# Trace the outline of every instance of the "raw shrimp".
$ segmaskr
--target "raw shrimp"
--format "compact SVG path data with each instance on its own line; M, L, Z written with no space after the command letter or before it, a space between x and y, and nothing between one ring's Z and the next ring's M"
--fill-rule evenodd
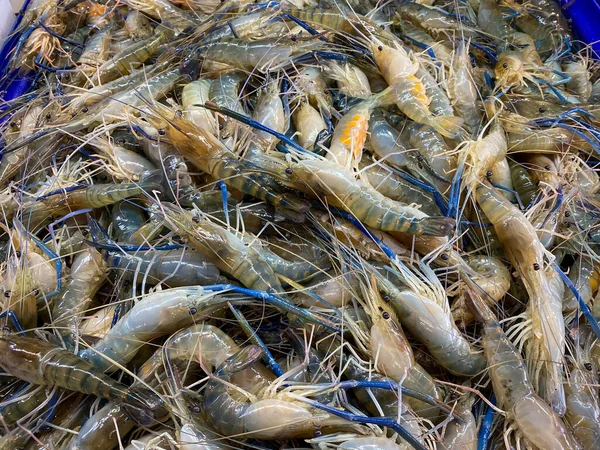
M55 386L90 394L111 400L121 404L132 418L141 424L150 424L153 420L153 410L161 407L162 401L157 395L150 391L144 390L131 390L98 371L89 363L67 351L46 342L36 339L13 336L0 337L0 366L9 373L33 384Z
M108 268L103 256L95 248L87 248L80 252L73 261L69 282L55 301L53 307L53 318L56 325L61 328L60 333L64 336L69 336L69 340L72 344L77 334L78 324L81 317L93 300L94 296L105 280Z
M483 344L486 358L488 362L488 371L499 406L505 410L508 418L529 443L548 449L564 450L581 448L576 439L566 427L554 410L537 395L529 378L525 364L518 351L505 335L493 314L476 292L467 293L475 309L479 320L483 322Z
M229 387L230 380L237 373L256 361L261 356L262 350L256 346L249 346L234 355L218 368L206 387L204 399L204 407L215 430L227 436L243 434L261 439L286 439L292 437L313 437L315 429L341 428L351 429L355 426L347 421L312 408L306 404L293 399L279 398L270 398L251 400L238 400L233 395L234 391Z
M487 184L480 184L476 190L477 201L488 219L493 225L509 260L522 277L529 296L528 316L530 320L531 333L528 342L528 353L531 359L530 366L534 381L538 381L539 370L543 368L548 385L545 389L548 399L560 414L564 413L565 406L562 367L565 349L565 341L564 320L562 314L562 297L558 298L553 291L556 287L551 285L544 269L544 249L532 225L517 208L500 195L496 190Z
M413 208L391 200L377 192L371 185L355 177L353 173L334 163L327 161L315 159L307 159L290 165L279 173L273 173L286 184L314 196L318 196L326 199L330 205L341 208L351 213L365 224L374 228L387 231L403 231L416 235L425 235L442 236L450 234L454 224L452 218L428 217Z
M426 345L434 358L442 365L451 372L463 376L473 376L481 372L485 367L485 361L482 355L473 351L465 338L456 327L453 320L448 307L444 309L434 301L405 288L396 287L392 282L384 277L378 277L377 282L378 288L389 297L401 323L413 336Z
M292 116L294 126L298 133L297 138L300 145L308 150L313 150L321 133L327 130L327 126L320 113L307 102L302 102Z

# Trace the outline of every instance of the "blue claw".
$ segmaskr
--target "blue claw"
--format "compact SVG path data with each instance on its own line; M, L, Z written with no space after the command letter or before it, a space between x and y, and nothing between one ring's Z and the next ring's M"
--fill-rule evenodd
M573 283L556 262L552 261L551 260L551 264L563 281L572 292L577 300L580 308L583 314L586 318L596 337L600 339L600 327L598 323L592 314L590 310L581 297L577 289Z
M8 317L19 334L25 334L24 330L16 314L13 310L8 310L1 313L0 314L0 319Z
M94 219L88 216L88 227L93 241L85 240L86 243L100 249L118 252L133 252L154 251L171 250L183 248L185 246L178 244L171 244L160 246L140 246L121 244L116 243L111 240L106 230Z
M232 22L228 20L227 22L226 22L231 31L233 35L236 39L239 39L239 36L236 31Z
M444 216L447 216L448 206L446 201L437 189L432 185L426 182L419 180L411 175L401 170L395 168L389 167L392 171L411 183L420 188L432 194L437 205Z
M274 358L270 351L243 315L233 304L229 304L230 308L244 332L253 344L257 345L263 349L267 365L270 370L278 377L284 376L284 372Z
M229 228L230 224L228 206L228 198L229 196L226 184L222 181L217 181L217 185L221 191L222 197L223 206L223 210L226 220L227 225Z
M407 40L417 47L427 51L427 52L434 62L437 59L433 49L428 45L421 42L405 34L399 34L399 36Z
M460 198L460 185L462 180L462 176L464 171L464 165L460 165L457 170L452 180L449 198L448 212L445 215L448 217L452 217L458 213L458 206Z
M427 448L422 444L411 434L397 422L391 418L383 417L377 417L361 416L329 406L313 400L305 399L303 401L314 407L325 411L336 416L352 422L367 424L372 424L384 427L388 427L397 433L412 446L415 450L427 450Z
M203 289L207 291L231 291L252 297L258 299L296 315L308 321L320 324L331 330L339 333L342 331L327 320L319 318L309 311L299 307L282 298L270 293L263 291L246 288L229 284L219 284L215 285L203 286Z
M397 392L399 389L405 395L417 399L426 403L440 408L453 415L453 409L447 405L437 400L431 396L400 385L393 380L381 381L353 380L347 380L336 383L323 385L324 388L337 389L356 389L354 388L379 389L388 390ZM466 421L461 417L455 414L454 416L459 422L463 423ZM316 383L315 387L319 387L320 385Z
M276 137L287 145L303 153L312 154L310 152L283 134L276 131L242 114L240 114L227 108L218 107L215 103L207 102L203 105L200 105L212 111L218 112L227 116L235 119L247 125L268 133Z
M480 430L478 437L477 450L487 450L489 442L492 427L494 411L492 408L488 408L488 409L482 422ZM496 404L496 399L493 395L490 402L494 405Z
M44 423L49 424L53 420L55 416L58 403L59 395L57 391L52 397L46 406L48 408L47 412L43 415L42 419ZM51 426L45 425L40 428L40 431L46 431L51 429Z
M384 243L375 236L356 218L351 214L345 211L336 208L332 208L333 211L340 216L349 221L358 229L382 249L382 250L390 259L395 261L399 260L397 255Z
M496 184L489 180L491 185L497 189L504 191L509 192L515 195L518 205L521 210L525 209L524 205L523 204L517 191L506 187L501 185Z
M285 13L281 16L292 21L305 30L310 34L313 36L316 36L320 33L305 22L297 18L290 14L286 13ZM327 39L321 36L319 39L325 42L329 42Z
M471 41L470 46L479 50L485 54L490 60L493 64L497 64L497 57L495 52L484 45ZM487 70L485 73L487 74Z

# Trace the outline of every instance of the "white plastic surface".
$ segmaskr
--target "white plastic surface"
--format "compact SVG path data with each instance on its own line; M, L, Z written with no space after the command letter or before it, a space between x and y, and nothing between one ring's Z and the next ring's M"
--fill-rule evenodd
M16 15L22 3L22 1L18 0L0 0L0 45L8 34L15 20Z

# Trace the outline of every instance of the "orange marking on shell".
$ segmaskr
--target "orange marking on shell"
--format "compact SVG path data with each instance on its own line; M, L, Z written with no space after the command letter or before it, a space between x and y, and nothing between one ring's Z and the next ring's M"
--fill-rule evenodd
M355 156L360 155L366 142L368 126L368 117L357 115L352 118L353 120L347 124L342 134L341 142L346 146L350 146Z
M95 3L91 3L91 4L88 11L88 16L97 17L105 15L108 11L108 7L107 6Z

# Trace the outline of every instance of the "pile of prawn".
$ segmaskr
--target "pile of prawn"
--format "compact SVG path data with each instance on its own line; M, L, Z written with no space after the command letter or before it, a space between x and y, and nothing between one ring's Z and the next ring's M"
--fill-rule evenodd
M600 70L589 49L575 40L555 0L377 1L120 0L86 1L30 0L0 53L0 294L0 449L126 450L327 449L383 450L594 449L600 448L600 326Z

